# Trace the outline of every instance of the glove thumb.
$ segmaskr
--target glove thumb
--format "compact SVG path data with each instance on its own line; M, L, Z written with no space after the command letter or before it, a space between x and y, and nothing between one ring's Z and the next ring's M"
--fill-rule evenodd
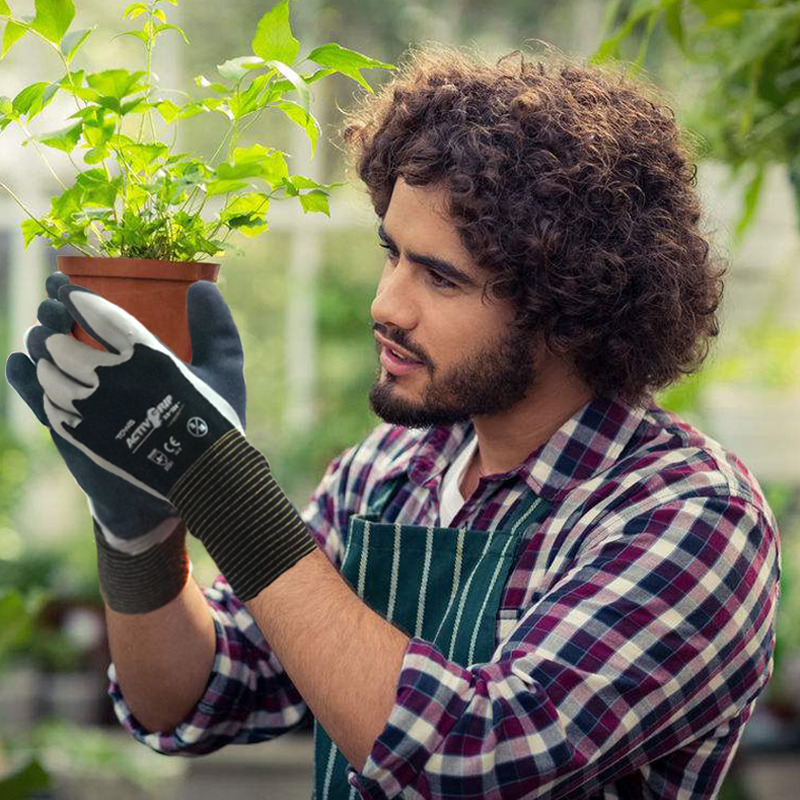
M191 369L230 403L245 426L246 393L243 374L244 356L240 337L229 308L215 284L207 281L197 281L187 291L187 312L192 351Z

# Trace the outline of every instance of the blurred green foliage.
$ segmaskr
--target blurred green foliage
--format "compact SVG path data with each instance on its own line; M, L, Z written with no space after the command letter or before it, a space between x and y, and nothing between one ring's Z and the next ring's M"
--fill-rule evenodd
M774 163L786 165L798 191L800 187L800 113L800 2L796 0L610 0L606 9L606 35L594 55L596 62L612 58L633 57L633 71L642 67L654 31L665 32L678 49L677 58L692 66L692 73L703 85L698 99L684 116L683 122L701 137L704 157L713 158L730 166L734 174L744 170L748 177L736 233L739 239L753 220L763 186L766 167Z

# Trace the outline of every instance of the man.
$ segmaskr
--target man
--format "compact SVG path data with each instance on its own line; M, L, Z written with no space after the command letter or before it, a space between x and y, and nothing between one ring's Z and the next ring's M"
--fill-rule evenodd
M61 287L58 301L108 348L101 354L56 333L54 322L29 332L28 351L10 357L6 374L46 425L91 501L113 661L111 692L119 718L132 734L160 752L190 755L277 736L315 715L315 798L564 798L715 797L771 668L780 559L776 523L755 480L733 454L653 403L652 393L699 366L717 329L720 277L701 232L693 176L671 114L625 80L559 61L506 57L494 65L451 49L418 49L388 87L350 115L343 133L380 218L379 237L387 254L371 310L380 368L369 401L384 423L332 462L302 518L291 508L261 455L245 441L241 348L227 308L209 283L192 286L188 300L194 359L187 367L116 307L76 287ZM125 424L172 403L196 428L181 432L174 463L124 445ZM190 577L183 543L186 527L203 542L226 578L202 589Z

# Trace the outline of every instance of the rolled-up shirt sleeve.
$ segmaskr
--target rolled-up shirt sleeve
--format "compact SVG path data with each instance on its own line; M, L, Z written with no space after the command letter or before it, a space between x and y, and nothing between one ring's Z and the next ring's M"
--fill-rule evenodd
M439 647L417 638L411 639L404 656L393 709L361 772L349 768L349 779L364 798L512 798L572 798L593 796L600 788L672 752L715 735L738 738L754 702L771 675L779 569L777 530L745 499L710 495L671 501L621 523L612 516L595 527L556 584L524 610L513 632L499 645L490 663L461 666L449 660Z
M296 727L308 713L307 706L264 639L247 609L236 599L226 581L220 577L209 587L203 590L214 621L216 636L215 657L204 695L183 721L171 732L150 731L142 726L132 713L123 696L113 664L109 668L109 692L115 713L123 727L136 739L160 753L192 756L211 752L229 743L253 743L272 739Z
M134 738L160 753L192 756L211 752L229 744L255 743L275 738L299 725L310 711L245 606L237 598L221 575L203 592L214 622L216 637L215 658L204 694L187 716L172 732L149 731L140 724L125 701L112 663L108 669L109 683L108 692L120 723ZM320 547L337 568L341 562L342 544L336 525L341 514L339 499L342 465L355 449L351 448L332 461L301 516Z

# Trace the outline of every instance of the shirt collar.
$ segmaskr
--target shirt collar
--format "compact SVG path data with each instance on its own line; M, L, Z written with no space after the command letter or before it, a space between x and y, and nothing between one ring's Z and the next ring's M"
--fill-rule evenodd
M522 464L508 472L484 476L488 481L503 482L512 479L522 479L537 494L552 502L559 500L575 486L609 469L618 459L642 421L646 412L644 406L632 406L617 400L595 398L580 409L553 434L550 439L531 453ZM422 437L418 445L410 455L407 465L409 478L414 484L431 488L457 456L463 444L474 435L474 425L470 422L432 428Z

